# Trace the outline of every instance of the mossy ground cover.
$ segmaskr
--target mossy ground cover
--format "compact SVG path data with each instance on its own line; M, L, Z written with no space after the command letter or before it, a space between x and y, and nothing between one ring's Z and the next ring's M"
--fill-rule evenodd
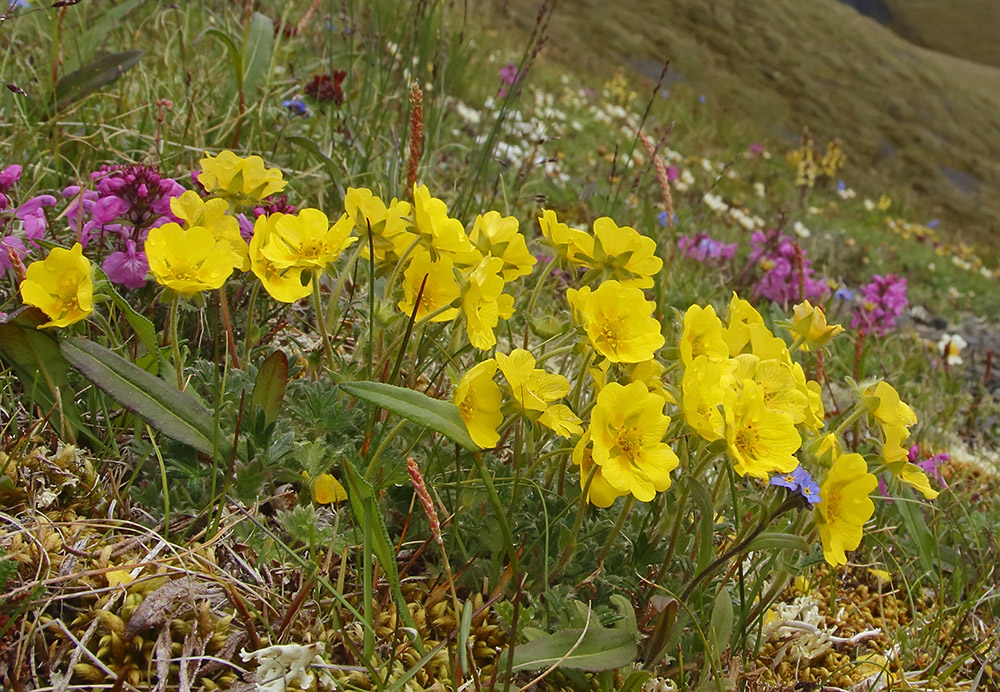
M0 484L0 686L16 690L125 689L581 689L608 690L991 689L997 679L998 415L994 369L997 268L986 196L964 201L926 170L941 163L990 183L989 69L940 73L940 61L872 28L836 3L675 4L653 7L445 3L302 2L13 6L1 30L4 72L0 225L3 276ZM931 149L906 114L919 87L950 104L927 128L948 143ZM896 162L871 170L869 155L882 139L896 143ZM836 86L837 99L799 111L803 96ZM854 51L801 50L850 43ZM674 72L649 67L666 54Z

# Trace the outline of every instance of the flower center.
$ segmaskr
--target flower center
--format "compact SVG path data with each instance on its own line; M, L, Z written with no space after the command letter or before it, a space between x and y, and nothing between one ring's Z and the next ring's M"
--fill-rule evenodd
M639 456L641 447L641 433L634 427L627 427L619 430L616 440L616 443L623 455L627 457L630 461L633 461Z

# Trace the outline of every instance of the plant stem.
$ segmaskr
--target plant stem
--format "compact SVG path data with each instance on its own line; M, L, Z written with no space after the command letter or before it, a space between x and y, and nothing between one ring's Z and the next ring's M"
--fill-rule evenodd
M596 561L599 566L602 565L605 558L622 528L627 517L634 505L635 499L634 495L629 495L626 500L614 527L610 533L603 546Z
M180 296L176 294L173 298L170 309L170 335L172 354L176 370L178 388L184 390L183 366L178 337L178 307Z
M331 371L335 369L335 364L334 353L329 338L323 316L322 305L320 294L320 282L321 272L314 272L313 280L312 296L314 305L316 324L321 336L327 361L327 366Z

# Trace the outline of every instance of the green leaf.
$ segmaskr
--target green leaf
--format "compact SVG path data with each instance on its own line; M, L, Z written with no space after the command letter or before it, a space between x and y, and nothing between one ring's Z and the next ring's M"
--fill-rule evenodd
M908 533L916 545L918 557L922 567L928 573L935 573L934 566L936 562L936 542L919 508L919 504L916 500L913 492L904 487L900 492L900 496L894 504L906 527Z
M265 359L258 372L251 398L251 411L263 410L265 423L269 425L277 420L288 382L289 366L287 356L279 349Z
M218 452L225 457L226 451L222 445L213 445L212 415L190 395L178 390L106 348L85 339L75 337L62 341L61 352L69 362L86 377L120 404L138 415L163 434L208 455Z
M619 691L620 692L632 692L641 689L646 681L652 676L650 672L642 670L634 672L627 677Z
M0 359L14 372L28 396L35 400L47 411L54 407L58 396L64 421L63 429L59 431L69 439L73 440L73 430L66 427L65 423L80 431L87 431L74 400L75 392L69 380L69 365L61 353L57 341L46 333L38 330L38 326L49 320L39 309L33 307L20 309L4 318L0 324ZM57 412L50 420L55 424L61 420Z
M721 588L715 600L711 616L711 624L709 634L709 640L714 656L718 659L729 646L734 618L732 598L727 588Z
M245 94L250 95L262 81L269 69L272 55L274 40L274 23L264 14L256 12L251 17L245 40L242 59L243 69L243 85Z
M142 50L131 50L103 56L96 58L79 69L64 76L56 82L54 98L49 111L60 110L111 83L138 63L146 52Z
M113 29L131 12L148 0L127 0L120 4L112 7L99 16L76 41L76 51L70 54L66 62L66 69L74 70L92 58L97 49L106 40Z
M426 428L439 433L470 451L476 451L480 448L472 441L458 408L453 403L432 398L418 391L379 382L346 382L339 385L342 390L355 397L381 407Z
M146 348L148 353L153 355L152 368L144 368L153 374L157 374L157 370L159 350L156 337L156 330L152 321L135 310L128 301L124 299L111 282L108 279L101 289L101 293L109 297L113 304L121 311L141 342ZM106 274L99 267L97 271L107 280Z
M217 28L208 28L203 34L212 36L221 41L225 47L230 60L231 74L233 78L232 85L233 91L238 92L242 89L244 75L241 51L237 48L236 44L228 34Z
M804 552L808 552L811 548L810 543L800 536L786 533L771 533L765 532L760 534L747 546L746 551L772 550L775 549L789 549Z
M372 550L383 569L397 604L397 609L407 627L417 629L400 586L394 548L389 536L383 516L375 505L376 499L374 488L355 470L350 460L346 459L342 464L351 511L358 520L366 517L366 504L371 506L368 514L377 526L369 527L372 540ZM420 654L425 653L419 636L413 643Z
M637 647L634 637L626 631L618 629L596 628L587 629L580 642L584 629L570 629L541 637L515 648L513 658L513 671L546 669L557 663L559 667L587 671L600 671L620 668L633 662L637 654Z
M343 200L345 194L342 185L339 181L344 177L345 170L325 153L314 140L302 135L286 134L281 136L287 141L291 143L316 157L321 164L325 167L330 175L330 179L333 183L334 188L339 195L339 200L333 200L338 203Z

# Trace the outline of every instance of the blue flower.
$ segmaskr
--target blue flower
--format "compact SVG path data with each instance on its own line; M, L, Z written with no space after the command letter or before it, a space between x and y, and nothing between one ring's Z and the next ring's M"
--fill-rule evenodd
M706 96L704 94L700 94L698 99L700 103L705 104L707 100Z
M837 187L836 185L838 191L843 191L846 189L846 185L845 181L841 180L838 180L837 185Z
M940 219L935 218L927 222L926 227L932 229L933 229L939 226L941 222Z
M851 300L853 296L852 292L848 289L843 287L836 290L834 294L834 297L839 300L847 301Z
M770 484L775 486L784 487L793 492L798 491L800 495L805 498L808 503L813 504L821 502L820 489L806 469L799 465L790 473L773 476L770 480Z
M306 104L300 99L291 99L289 100L282 100L281 105L288 110L291 116L295 116L304 117L308 116L308 109Z

